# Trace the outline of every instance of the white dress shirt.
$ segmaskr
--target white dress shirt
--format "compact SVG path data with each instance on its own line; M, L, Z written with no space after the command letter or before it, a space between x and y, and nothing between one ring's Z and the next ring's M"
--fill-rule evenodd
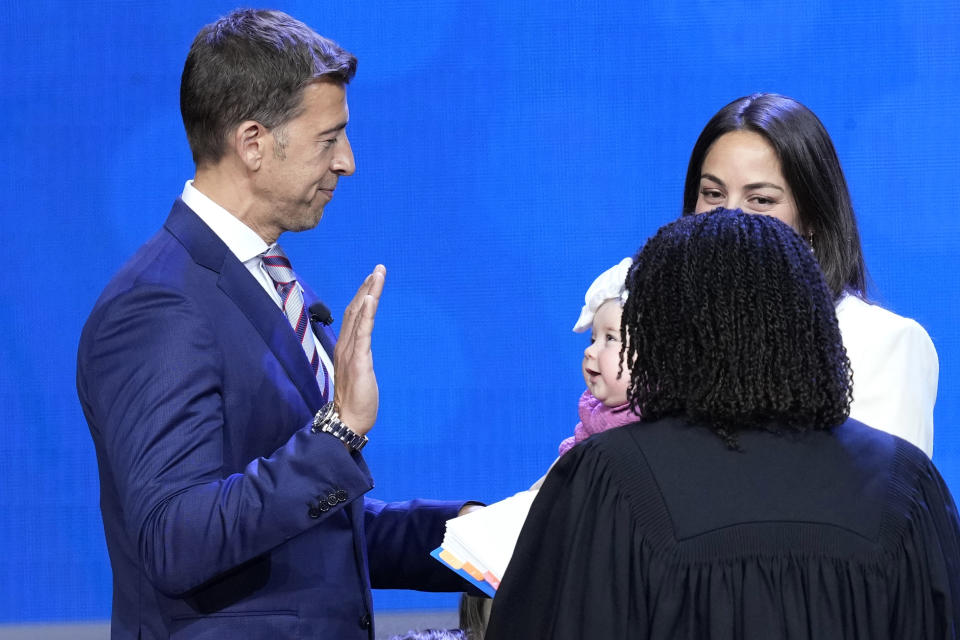
M935 348L927 332L914 320L903 317L851 295L845 295L836 306L839 327L853 373L853 399L850 417L873 427L898 436L910 442L932 457L933 449L933 412L938 386L939 363Z
M195 188L192 180L188 180L185 184L181 197L185 204L198 215L201 219L225 244L228 248L246 268L280 309L282 310L282 302L273 281L263 268L261 255L274 245L267 245L258 234L225 209ZM322 347L318 338L314 334L314 339L317 351L330 376L330 388L333 389L333 365L327 353ZM298 281L297 286L303 291Z

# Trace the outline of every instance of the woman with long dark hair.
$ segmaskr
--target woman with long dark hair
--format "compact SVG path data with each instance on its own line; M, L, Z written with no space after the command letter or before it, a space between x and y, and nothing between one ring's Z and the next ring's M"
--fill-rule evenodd
M904 438L933 456L933 413L938 381L938 358L930 338L919 324L866 301L866 273L855 214L846 182L835 148L823 124L811 110L792 98L763 92L732 101L711 118L697 139L689 161L684 190L683 211L687 215L707 211L718 206L777 217L804 237L816 256L835 301L840 328L852 367L854 382L851 417Z

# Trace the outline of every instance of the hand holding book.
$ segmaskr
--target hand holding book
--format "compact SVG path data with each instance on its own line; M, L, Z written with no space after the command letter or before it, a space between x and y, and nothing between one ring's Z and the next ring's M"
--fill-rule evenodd
M522 491L504 500L447 521L445 535L441 546L430 554L492 597L496 591L511 557L517 540L537 490Z

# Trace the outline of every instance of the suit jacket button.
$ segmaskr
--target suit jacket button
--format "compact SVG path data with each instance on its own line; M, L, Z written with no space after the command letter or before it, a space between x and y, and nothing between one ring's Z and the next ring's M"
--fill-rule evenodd
M310 507L309 511L308 509L308 514L310 518L314 518L315 519L320 517L321 513L321 511L315 507Z
M332 493L327 496L326 501L329 506L333 506L337 505L339 501L336 494L332 492Z
M336 492L336 497L339 502L344 502L348 499L348 495L346 491L341 489Z
M359 624L362 629L370 629L372 625L371 617L369 614L365 614L359 619Z
M328 511L329 511L330 507L326 502L322 501L320 501L318 505L319 510L324 513Z

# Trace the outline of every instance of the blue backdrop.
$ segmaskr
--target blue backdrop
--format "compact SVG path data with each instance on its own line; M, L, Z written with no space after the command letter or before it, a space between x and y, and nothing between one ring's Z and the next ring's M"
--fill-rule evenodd
M587 285L600 271L636 250L657 227L678 215L687 157L703 123L734 97L761 90L793 95L819 114L834 138L854 195L875 299L926 326L941 357L940 391L936 409L935 460L955 493L960 495L960 370L957 195L960 77L960 5L954 1L728 2L585 1L554 3L418 1L276 3L357 54L361 64L349 96L357 174L343 181L319 229L283 240L297 268L338 315L367 270L379 261L390 269L373 342L382 393L381 415L366 451L380 498L465 497L494 501L525 487L544 471L574 423L584 337L571 333ZM0 106L4 127L2 238L9 252L0 293L9 310L0 317L0 404L6 427L0 441L0 622L102 619L109 616L110 574L99 515L95 455L74 391L75 352L81 325L109 276L162 222L193 168L178 112L179 71L198 27L233 8L235 2L6 2L0 3ZM378 608L449 606L453 597L379 592Z

